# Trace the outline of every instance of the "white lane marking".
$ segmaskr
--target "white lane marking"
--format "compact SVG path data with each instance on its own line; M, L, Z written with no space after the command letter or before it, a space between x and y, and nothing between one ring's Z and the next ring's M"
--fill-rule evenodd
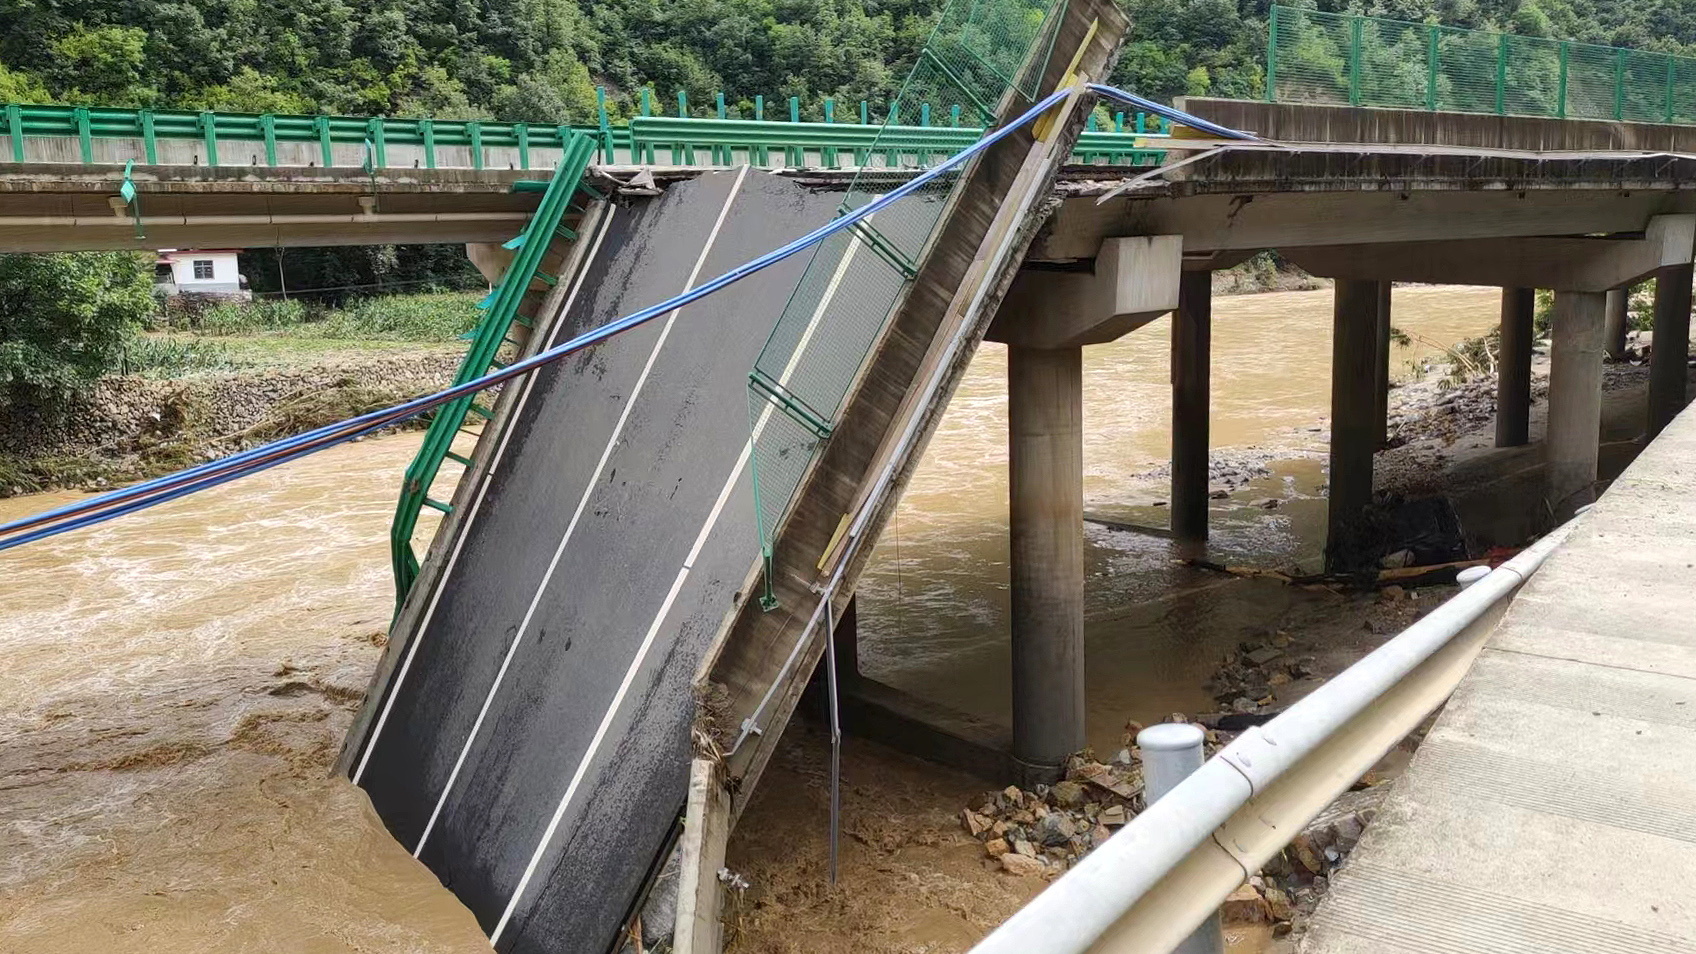
M514 427L510 426L522 411L531 393L537 374L525 374L520 394L508 419L509 425L504 429L488 470L475 492L473 504L462 531L455 540L442 576L433 591L425 612L408 647L400 669L393 683L352 778L354 784L359 784L411 667L418 648L432 620L442 593L446 589L445 582L455 567L462 548L484 500L488 486L500 464ZM586 279L590 264L595 260L617 209L616 205L608 203L588 252L567 296L558 309L558 319L562 324Z
M500 920L490 938L491 943L497 942L509 922L555 835L569 806L667 617L749 461L753 447L760 437L775 407L768 401L749 440L744 444L739 457L650 626L552 816ZM838 288L860 243L854 242L849 245L780 378L780 383L786 385Z
M622 436L622 432L681 311L681 307L670 312L659 336L634 386L625 401L624 406L554 554L507 649L496 675L413 852L414 858L419 856L436 824L495 699L519 647L593 493L599 485L603 471ZM685 284L685 290L694 287L744 181L749 167L742 166Z

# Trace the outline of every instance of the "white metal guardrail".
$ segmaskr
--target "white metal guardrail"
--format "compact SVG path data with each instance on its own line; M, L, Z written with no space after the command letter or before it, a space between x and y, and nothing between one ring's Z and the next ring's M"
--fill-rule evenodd
M1464 676L1511 597L1570 532L1570 521L1476 582L1268 723L1248 730L1147 809L973 949L974 954L1167 954L1217 908L1221 902L1446 699Z

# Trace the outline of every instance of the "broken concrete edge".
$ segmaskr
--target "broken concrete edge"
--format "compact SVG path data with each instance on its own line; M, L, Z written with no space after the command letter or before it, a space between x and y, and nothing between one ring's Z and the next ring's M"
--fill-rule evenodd
M918 416L917 440L896 462L895 475L879 499L868 499L869 487L861 486L855 493L857 507L874 507L866 536L873 540L890 517L947 404L1034 237L1055 204L1044 201L1059 172L1060 162L1081 132L1086 111L1077 107L1086 95L1067 99L1061 130L1049 143L1033 142L1008 180L1008 196L1025 186L1017 202L1000 201L976 243L977 250L953 298L946 304L917 372L928 369L939 376L939 389L929 407L912 407L914 390L922 377L916 372L886 429L871 463L887 460L889 435L898 422ZM716 826L715 815L724 812L724 838L747 802L830 634L816 632L800 650L799 665L789 672L763 729L750 737L756 744L740 766L719 765L706 782L718 786L723 799L690 798L684 829L706 832ZM701 665L696 698L726 700L732 697L731 681L718 673L741 620L749 615L764 567L756 564ZM1093 62L1082 63L1083 73L1106 76L1111 70L1127 23L1111 3L1083 3L1067 10L1069 17L1093 20L1075 54L1080 58L1094 51ZM695 870L684 875L698 894L693 920L710 910L716 919L723 901L717 870L703 840L703 849L693 860ZM735 715L727 706L698 718L697 746L723 747L741 727L727 724L721 715ZM845 584L835 596L844 609L871 551L867 549L846 555ZM965 336L970 345L949 356L947 342ZM801 482L804 488L814 479L819 464L816 460ZM865 384L864 369L848 393L855 395ZM873 480L879 469L868 464L860 479ZM1036 173L1030 174L1032 161L1041 155ZM1097 30L1103 17L1111 24L1106 30ZM971 171L983 175L983 159ZM963 295L969 303L963 310L957 306ZM986 246L995 261L986 262ZM782 661L768 658L768 667ZM1074 32L1085 28L1073 22Z

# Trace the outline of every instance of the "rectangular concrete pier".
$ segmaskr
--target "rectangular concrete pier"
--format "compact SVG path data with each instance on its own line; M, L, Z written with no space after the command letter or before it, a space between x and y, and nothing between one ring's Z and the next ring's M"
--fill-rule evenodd
M1573 533L1519 594L1333 885L1301 949L1304 954L1626 952L1696 952L1696 906L1689 894L1696 872L1696 624L1696 414L1676 419L1579 521Z

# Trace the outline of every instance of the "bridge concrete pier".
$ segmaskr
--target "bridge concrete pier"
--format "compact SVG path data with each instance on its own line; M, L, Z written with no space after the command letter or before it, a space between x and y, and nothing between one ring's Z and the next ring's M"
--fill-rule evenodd
M1603 347L1608 357L1614 361L1623 360L1629 321L1629 306L1631 286L1627 285L1611 289L1606 292L1605 317L1603 336Z
M1211 301L1212 271L1199 270L1182 273L1177 311L1172 315L1171 340L1172 423L1171 428L1171 528L1179 558L1196 560L1204 555L1208 536L1210 408Z
M1011 764L1016 781L1025 786L1059 778L1065 758L1085 743L1082 403L1083 398L1082 347L1113 340L1178 307L1183 243L1178 235L1110 239L1103 242L1089 270L1021 270L986 335L1008 345L1009 485L1012 682Z
M1376 427L1375 448L1382 449L1388 440L1388 400L1390 369L1393 282L1383 281L1378 283L1380 287L1376 320L1376 344L1375 371L1377 378L1374 400L1374 419Z
M1049 781L1069 754L1084 747L1084 650L1083 646L1082 347L1047 349L1013 346L1008 352L1011 573L1013 758L1017 775Z
M1380 379L1379 332L1383 283L1375 280L1340 279L1335 282L1333 323L1331 429L1329 453L1328 525L1325 557L1327 572L1348 572L1372 565L1363 546L1363 519L1372 496L1373 460L1382 426L1377 417L1377 395Z
M1531 371L1534 335L1535 289L1523 287L1502 288L1500 327L1501 349L1498 361L1497 414L1495 425L1495 447L1521 446L1529 443L1529 419L1531 403Z
M1552 520L1561 521L1583 505L1593 502L1598 460L1601 407L1602 364L1606 315L1606 293L1556 290L1553 320L1544 501L1546 515Z
M1688 403L1688 362L1693 266L1685 263L1665 266L1656 272L1655 318L1648 399L1648 419L1645 438L1653 440Z

